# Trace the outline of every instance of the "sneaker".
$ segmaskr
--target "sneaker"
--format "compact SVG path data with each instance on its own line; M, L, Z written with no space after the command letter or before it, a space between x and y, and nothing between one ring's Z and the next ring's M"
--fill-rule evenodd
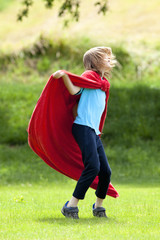
M69 201L67 201L61 210L61 212L66 218L79 219L78 215L79 209L78 211L78 207L67 207L67 205Z
M93 216L98 217L103 217L107 218L106 213L106 209L102 207L99 207L95 208L95 203L94 203L92 208L93 212Z

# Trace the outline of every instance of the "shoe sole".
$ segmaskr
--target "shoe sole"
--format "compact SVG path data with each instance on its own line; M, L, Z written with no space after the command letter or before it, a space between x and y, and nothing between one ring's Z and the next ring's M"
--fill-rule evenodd
M79 218L78 216L75 217L71 215L70 216L65 214L65 211L64 213L63 209L62 207L61 212L66 218L76 219L80 219Z

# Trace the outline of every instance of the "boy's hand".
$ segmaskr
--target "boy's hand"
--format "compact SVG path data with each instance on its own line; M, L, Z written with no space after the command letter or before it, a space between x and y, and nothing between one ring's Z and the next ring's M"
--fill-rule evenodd
M53 78L58 79L62 77L66 77L64 76L68 75L61 70L59 70L54 73L53 74Z
M67 74L61 70L56 71L53 75L52 75L54 79L58 79L62 77L63 80L66 87L71 95L74 95L79 92L81 88L77 86L74 85Z

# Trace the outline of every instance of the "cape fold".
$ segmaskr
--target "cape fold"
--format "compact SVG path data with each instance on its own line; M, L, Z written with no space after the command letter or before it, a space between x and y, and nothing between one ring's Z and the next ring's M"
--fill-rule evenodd
M51 167L57 171L75 180L78 180L84 168L82 160L82 156L79 147L74 138L72 134L72 125L74 120L73 111L74 106L76 105L81 95L70 95L68 91L63 82L62 78L58 79L54 79L52 74L43 90L32 114L28 127L28 142L31 149ZM87 71L82 74L82 77L63 70L66 74L67 73L73 84L83 88L89 88L100 89L105 90L106 94L106 104L105 109L102 115L99 128L100 132L102 132L103 127L107 111L107 103L109 95L109 89L110 85L108 81L105 79L102 81L99 75L95 72L91 71ZM108 190L107 195L114 197L120 196L110 182ZM98 182L98 177L96 177L94 181L90 187L96 189Z

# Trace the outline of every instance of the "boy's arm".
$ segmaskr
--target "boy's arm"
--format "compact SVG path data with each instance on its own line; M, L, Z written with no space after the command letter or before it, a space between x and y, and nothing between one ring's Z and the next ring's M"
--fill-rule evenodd
M74 85L71 81L67 74L60 70L58 71L53 74L53 78L57 79L62 77L65 85L71 95L73 95L77 94L80 90L81 88L77 86Z

